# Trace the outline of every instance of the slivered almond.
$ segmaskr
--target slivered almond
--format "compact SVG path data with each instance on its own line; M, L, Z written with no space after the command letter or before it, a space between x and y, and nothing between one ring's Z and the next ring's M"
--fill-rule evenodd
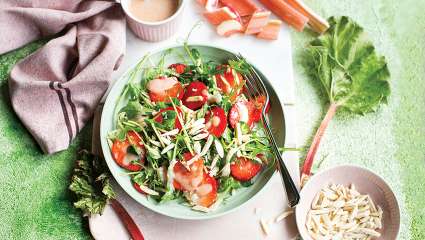
M280 214L280 215L275 218L275 221L276 223L281 221L290 215L293 214L293 210L289 210L287 211L286 211Z

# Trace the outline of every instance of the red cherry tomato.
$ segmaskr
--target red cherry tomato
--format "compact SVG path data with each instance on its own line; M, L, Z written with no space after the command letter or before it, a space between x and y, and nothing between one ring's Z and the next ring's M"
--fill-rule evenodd
M199 109L200 108L205 104L208 99L208 91L207 86L203 83L199 81L194 81L189 84L186 88L186 90L182 100L184 105L190 109L195 110Z
M214 107L213 107L206 113L205 117L206 127L209 133L217 137L220 137L225 131L227 124L225 111L220 107L216 106Z
M170 98L177 98L181 99L183 96L184 89L181 83L174 77L159 77L161 78L154 79L150 81L147 83L147 87L151 101L156 102L170 102Z
M179 63L174 63L176 64L172 64L167 68L172 69L174 69L177 74L183 74L185 71L187 66L185 64Z
M203 160L204 159L200 158L195 161L189 166L190 172L180 161L175 164L173 169L174 175L174 180L173 184L175 189L186 191L192 191L202 183L204 175L203 176L204 165ZM183 154L184 161L188 161L194 157L190 152Z
M238 157L235 162L234 162L230 164L231 174L234 178L240 181L247 181L251 180L254 176L256 176L261 169L262 165L259 163L246 158L240 157Z
M162 124L163 120L163 116L162 113L166 111L175 111L174 107L171 106L160 110L159 112L154 118L155 121ZM180 130L182 129L182 123L180 121L178 116L177 115L175 119L175 123L174 127ZM182 110L178 107L176 106L177 111L181 118L183 118L183 114Z
M126 169L130 171L138 171L142 169L141 164L143 164L145 159L145 151L144 146L141 142L141 138L137 133L133 131L129 131L125 140L123 141L115 140L111 148L112 156L116 163L121 167ZM132 145L139 149L141 153L140 156L132 153L128 153L128 148ZM134 164L133 161L138 161L140 164Z
M240 122L244 122L250 127L252 127L254 122L253 116L255 107L254 108L254 103L243 100L236 102L232 107L229 112L228 119L229 117L229 123L232 128L235 128L237 123Z

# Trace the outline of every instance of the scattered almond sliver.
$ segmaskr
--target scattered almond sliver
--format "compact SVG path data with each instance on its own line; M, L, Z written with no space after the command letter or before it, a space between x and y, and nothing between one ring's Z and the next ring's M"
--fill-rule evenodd
M290 210L286 211L281 214L275 218L275 221L276 223L281 221L290 215L293 214L293 210Z
M311 207L307 215L306 226L310 236L314 239L332 239L335 237L346 240L354 239L358 240L367 239L371 239L382 236L377 230L382 228L382 216L383 212L381 207L375 205L369 195L363 195L358 192L353 184L349 187L333 184L326 187L319 192L313 200Z
M269 229L268 223L265 222L264 219L261 219L260 222L261 228L266 236L267 235L268 235L270 230Z

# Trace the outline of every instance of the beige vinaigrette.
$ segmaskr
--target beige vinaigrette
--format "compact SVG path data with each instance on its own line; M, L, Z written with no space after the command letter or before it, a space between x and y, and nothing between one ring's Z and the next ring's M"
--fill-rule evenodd
M172 16L177 10L179 6L179 0L130 0L129 10L134 17L141 21L150 22L156 22L164 20Z

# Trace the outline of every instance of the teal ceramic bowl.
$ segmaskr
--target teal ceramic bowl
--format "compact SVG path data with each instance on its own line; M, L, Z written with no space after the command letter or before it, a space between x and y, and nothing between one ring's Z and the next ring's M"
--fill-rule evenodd
M129 80L129 73L132 68L115 82L106 100L102 113L100 134L102 150L107 164L112 174L120 186L135 200L152 211L171 217L180 219L193 220L209 219L227 214L237 209L247 202L260 192L269 181L275 171L275 166L269 166L262 171L256 178L254 184L246 188L239 189L233 195L228 198L216 209L208 213L198 212L183 204L172 201L160 204L148 199L145 195L141 194L134 189L131 183L130 179L125 170L119 167L113 160L107 140L107 133L115 129L115 109L121 109L125 104L128 99L118 99L121 93ZM267 78L257 69L264 79L269 91L272 105L269 116L272 127L279 146L283 146L285 138L285 124L283 111L281 103ZM191 45L199 50L203 59L219 62L227 62L228 59L233 58L235 54L228 50L211 46L199 45ZM175 46L157 51L150 54L151 63L147 62L146 64L157 63L166 50L172 49L171 53L166 59L165 65L182 61L182 56L186 56L182 46ZM142 79L138 75L135 79Z

